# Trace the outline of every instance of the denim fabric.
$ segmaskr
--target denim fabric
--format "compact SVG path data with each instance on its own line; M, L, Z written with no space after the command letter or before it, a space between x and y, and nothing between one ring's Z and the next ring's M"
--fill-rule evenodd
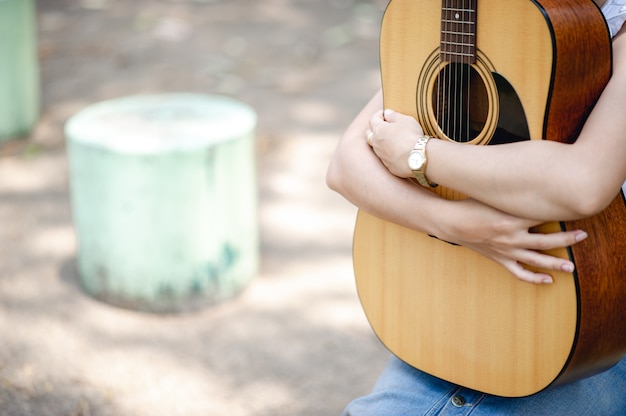
M357 399L348 405L342 416L420 416L447 415L497 416L501 415L564 416L626 416L626 359L622 359L616 366L598 375L565 385L547 389L534 395L523 398L504 398L487 395L471 390L459 387L426 374L393 357L379 379L374 389L370 395Z

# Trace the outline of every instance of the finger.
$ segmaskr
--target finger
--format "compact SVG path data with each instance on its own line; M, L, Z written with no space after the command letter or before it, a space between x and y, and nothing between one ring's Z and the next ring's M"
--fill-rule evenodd
M391 123L399 122L404 120L407 121L415 121L415 118L411 116L401 113L395 111L391 109L385 109L382 115L384 121Z
M515 258L517 261L532 267L548 270L561 271L570 273L574 271L574 263L566 259L531 250L521 250L516 253Z
M367 143L370 147L373 146L372 141L374 134L371 129L367 129L365 133L366 141Z
M536 272L527 269L517 262L513 261L504 263L504 267L510 272L517 278L523 281L536 284L549 284L553 283L552 275L551 277L548 273Z
M528 248L536 250L548 250L556 248L572 246L584 240L588 237L587 233L581 230L577 230L573 231L561 232L545 234L528 232L524 245Z
M380 110L375 113L374 113L370 119L369 123L372 130L373 131L375 131L378 126L384 123L385 123L385 121L382 110Z
M397 117L397 113L393 110L389 109L385 109L383 114L384 120L388 122L392 122L396 121Z

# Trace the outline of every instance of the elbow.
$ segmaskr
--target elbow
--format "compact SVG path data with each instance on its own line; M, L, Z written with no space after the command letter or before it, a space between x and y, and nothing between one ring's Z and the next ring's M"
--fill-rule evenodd
M586 191L571 195L571 200L568 207L573 220L591 217L600 213L608 206L619 192L619 190L603 189L600 187L592 187Z
M559 195L560 205L566 214L561 220L574 220L592 217L598 214L608 207L615 198L620 193L623 180L619 175L607 175L606 170L599 166L582 161L576 164L581 168L574 170L563 171L562 181L556 180L555 183L561 183L561 185L554 189L555 195Z
M605 207L605 205L599 204L597 200L588 199L582 200L582 197L580 201L576 201L568 207L570 212L569 216L570 216L572 220L587 218L595 215L602 211Z
M353 157L354 157L353 152L348 152L345 143L344 145L345 135L337 146L328 166L326 174L326 185L332 190L344 196L348 190L350 183L352 179L350 173L354 172L355 169Z
M344 175L341 174L341 170L340 165L334 156L330 163L326 173L326 183L327 187L336 192L341 193L342 187L342 181Z

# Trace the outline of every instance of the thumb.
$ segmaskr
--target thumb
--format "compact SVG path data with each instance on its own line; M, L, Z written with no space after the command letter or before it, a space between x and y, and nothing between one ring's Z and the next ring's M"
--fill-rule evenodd
M398 113L393 110L389 109L385 109L383 113L383 117L385 121L389 122L393 122L397 121Z

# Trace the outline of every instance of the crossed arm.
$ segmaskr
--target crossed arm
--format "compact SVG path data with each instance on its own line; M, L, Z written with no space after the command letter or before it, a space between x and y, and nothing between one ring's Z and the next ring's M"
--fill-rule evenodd
M540 250L572 245L586 237L584 230L547 234L531 233L529 228L547 221L559 221L585 217L600 211L614 198L626 176L626 37L624 29L613 41L614 64L613 75L574 145L545 141L531 141L495 146L468 146L432 139L427 147L429 161L426 173L430 180L468 195L472 198L462 201L447 201L405 179L412 175L406 163L409 151L422 133L421 126L411 118L397 113L383 113L382 93L376 94L355 119L341 138L327 174L327 184L360 208L382 218L468 247L501 264L517 277L530 282L551 282L549 274L527 270L524 263L550 270L573 270L573 264L567 260L543 254ZM365 139L367 129L373 131L372 148Z

